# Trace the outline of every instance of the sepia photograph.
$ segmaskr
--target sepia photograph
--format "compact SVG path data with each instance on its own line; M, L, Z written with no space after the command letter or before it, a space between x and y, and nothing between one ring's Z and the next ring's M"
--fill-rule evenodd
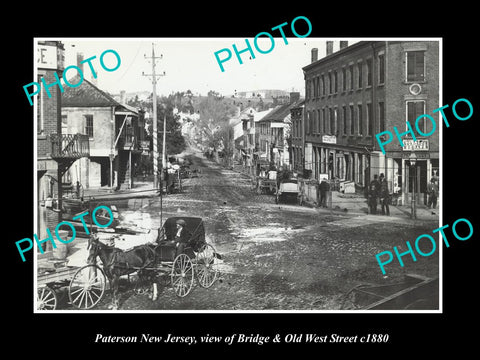
M35 180L34 191L35 234L15 242L20 261L34 263L34 313L90 312L125 313L143 312L324 313L399 312L441 313L442 309L442 259L443 245L471 237L474 229L468 219L459 219L448 227L442 222L442 134L447 117L451 123L472 117L473 107L467 98L459 98L448 107L442 102L442 38L310 38L308 18L299 16L282 28L259 32L255 38L34 38L34 81L23 84L25 107L33 107Z

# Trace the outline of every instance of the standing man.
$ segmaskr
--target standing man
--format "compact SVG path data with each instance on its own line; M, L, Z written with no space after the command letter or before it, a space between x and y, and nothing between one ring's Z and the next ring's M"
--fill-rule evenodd
M325 178L323 178L319 186L320 194L320 206L323 207L327 207L326 202L327 194L330 189L330 187L328 183Z
M369 185L368 192L368 203L370 211L370 214L377 214L377 199L379 192L380 188L380 184L378 180L378 176L376 173L374 176L374 180L371 181Z
M388 184L385 178L383 173L381 173L380 176L380 191L379 195L382 208L382 215L386 215L388 216L390 215L389 208L389 195Z
M81 185L78 180L76 183L76 195L77 199L80 199L83 203L84 193L83 185Z
M427 187L427 191L429 196L428 203L428 208L432 208L431 207L433 204L433 209L435 209L437 204L438 191L438 186L436 183L436 182L435 178L432 177L430 182Z

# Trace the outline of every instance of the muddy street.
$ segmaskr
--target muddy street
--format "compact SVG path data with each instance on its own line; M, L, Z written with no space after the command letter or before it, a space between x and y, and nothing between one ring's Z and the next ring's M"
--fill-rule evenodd
M362 284L384 285L401 281L406 273L413 273L428 277L438 277L438 256L432 256L416 262L406 259L403 269L398 265L390 267L388 276L382 276L374 255L434 229L429 223L413 223L403 219L337 212L294 204L275 204L273 195L258 194L253 190L251 180L244 175L197 156L191 156L192 167L200 170L198 176L183 180L183 192L164 196L128 201L128 212L149 221L151 229L157 228L170 216L194 216L203 218L208 243L212 244L223 257L220 264L221 276L211 288L205 289L197 285L184 299L175 295L168 281L160 282L158 300L152 301L147 294L135 294L131 285L123 285L120 310L341 310L345 295L352 287ZM111 299L108 293L98 308L105 309ZM160 222L160 203L164 208Z

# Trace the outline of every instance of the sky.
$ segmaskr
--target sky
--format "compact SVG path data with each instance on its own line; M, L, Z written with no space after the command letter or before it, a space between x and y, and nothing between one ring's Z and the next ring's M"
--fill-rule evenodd
M123 89L127 92L152 91L152 77L142 75L152 73L152 61L147 58L152 56L152 44L154 44L155 56L163 56L156 61L156 73L166 75L157 78L157 95L167 95L173 92L190 90L195 94L206 95L211 89L225 95L230 95L240 91L271 89L290 91L298 91L304 96L304 80L302 68L311 62L311 48L318 48L319 58L325 56L326 38L287 38L288 44L280 37L274 39L273 49L264 55L254 48L253 39L248 39L254 51L255 59L247 52L240 54L244 64L239 63L231 45L236 44L239 51L246 48L245 38L54 38L48 38L48 40L61 40L65 47L65 67L76 64L76 53L82 53L85 59L96 56L91 62L97 74L98 88L116 95ZM121 63L117 70L110 72L104 70L100 64L100 56L106 50L114 50L120 55ZM231 59L223 63L224 73L220 68L213 53L226 48L232 52ZM257 46L266 52L272 45L267 37L260 37ZM108 67L114 67L116 63L114 54L106 52L104 60ZM349 45L360 39L335 39L334 50L338 49L339 40L349 40ZM84 64L85 78L89 80L91 72L88 65ZM71 68L66 78L75 75L76 71ZM228 54L223 52L218 54L222 58Z

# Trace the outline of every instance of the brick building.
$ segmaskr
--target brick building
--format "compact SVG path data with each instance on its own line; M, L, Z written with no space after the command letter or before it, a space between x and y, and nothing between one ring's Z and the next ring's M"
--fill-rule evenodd
M260 159L263 159L277 167L286 166L290 167L291 163L290 157L291 147L287 140L290 139L291 129L291 109L297 107L304 101L300 99L300 93L296 92L291 92L289 97L285 103L278 105L274 108L257 123L255 131L256 139L255 139Z
M48 87L49 97L44 86L35 98L37 131L36 141L37 149L37 199L38 204L37 221L38 226L37 231L40 240L47 237L46 228L53 230L62 219L62 177L74 161L89 154L88 142L84 139L75 135L69 136L62 133L62 119L61 115L62 99L62 94L58 85L54 85L57 80L56 76L61 80L64 67L64 48L62 43L58 41L38 41L37 46L37 83L42 84L42 78L47 85L53 85Z
M385 130L393 131L393 127L407 130L406 121L410 122L415 130L416 118L439 107L439 41L362 41L349 46L347 42L341 41L339 50L333 53L333 42L327 41L327 50L325 58L317 59L318 49L312 49L312 63L303 68L306 87L306 94L304 114L305 153L305 168L312 170L312 177L318 179L321 174L327 174L329 178L354 181L358 190L363 190L375 174L384 173L392 193L401 189L403 203L409 202L414 181L408 158L413 151L418 159L416 163L416 192L425 197L427 184L431 177L439 173L439 138L438 131L427 138L421 136L415 131L416 143L408 135L404 136L404 148L396 140L385 147L386 154L381 153L375 135ZM422 120L419 124L421 131L428 134L432 125ZM432 114L438 123L439 114Z
M304 166L304 131L303 127L304 121L303 122L304 113L305 101L302 101L295 106L290 109L291 117L291 135L290 156L292 168L295 172L303 174Z

